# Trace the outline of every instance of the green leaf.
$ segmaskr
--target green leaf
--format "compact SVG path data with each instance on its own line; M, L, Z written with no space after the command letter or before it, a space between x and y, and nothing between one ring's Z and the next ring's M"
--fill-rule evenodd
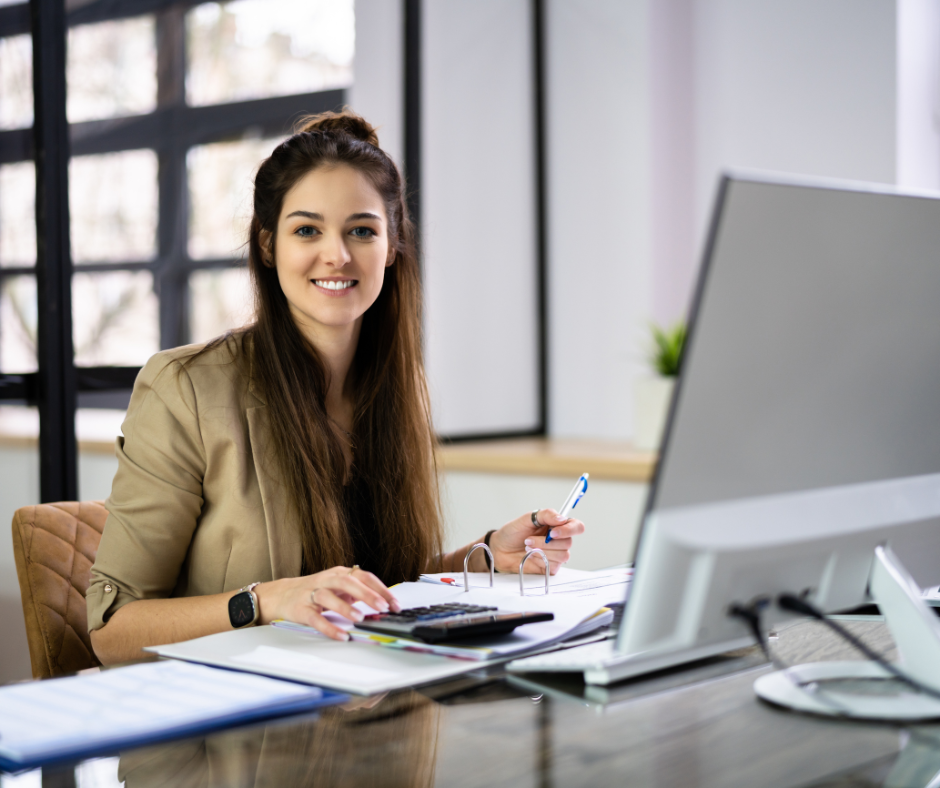
M681 358L686 336L686 324L680 321L666 330L655 324L650 324L652 343L648 357L649 362L655 371L663 377L674 377L678 374Z

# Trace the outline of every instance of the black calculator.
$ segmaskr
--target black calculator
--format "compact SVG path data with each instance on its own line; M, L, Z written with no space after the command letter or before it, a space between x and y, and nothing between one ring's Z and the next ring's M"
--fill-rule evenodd
M449 603L434 606L405 609L398 613L389 612L367 615L361 623L356 624L356 628L399 637L406 637L418 639L428 643L436 643L475 637L508 634L520 625L553 620L554 616L551 612L522 612L500 611L496 608L469 604Z

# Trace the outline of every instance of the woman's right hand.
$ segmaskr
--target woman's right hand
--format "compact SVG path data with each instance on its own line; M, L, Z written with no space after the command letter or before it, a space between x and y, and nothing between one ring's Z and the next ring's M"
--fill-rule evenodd
M281 619L309 626L336 640L349 640L347 632L329 621L322 613L328 609L356 623L363 621L363 615L353 604L359 601L380 612L399 612L401 608L391 591L373 573L360 569L339 566L307 576L264 582L253 589L259 604L259 624L266 624Z

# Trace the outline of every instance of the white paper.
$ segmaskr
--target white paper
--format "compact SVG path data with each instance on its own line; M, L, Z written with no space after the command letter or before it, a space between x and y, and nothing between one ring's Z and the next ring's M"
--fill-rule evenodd
M397 678L398 672L361 665L355 665L345 662L325 659L309 654L300 653L286 649L262 645L247 653L232 657L233 662L265 668L273 668L307 676L310 680L324 682L352 682L379 683Z
M173 729L308 696L317 689L249 674L240 674L182 662L157 662L104 671L98 673L60 679L11 685L0 689L0 755L19 761L47 753Z
M555 576L550 577L549 595L575 595L592 599L600 607L607 604L624 602L627 595L627 587L632 580L633 568L620 568L592 571L587 571L561 567ZM505 595L519 595L519 578L517 573L496 573L494 577L493 591ZM431 584L463 589L463 572L429 574L421 576L422 581ZM526 596L544 595L544 574L526 574L524 578ZM480 588L489 590L489 573L469 573L470 589ZM443 583L441 578L450 578L454 583Z
M553 621L526 624L517 628L512 634L500 636L465 640L466 645L485 646L492 649L497 654L507 654L530 649L559 640L602 607L595 599L559 594L520 596L516 585L515 593L503 593L502 589L472 588L468 591L448 586L422 582L398 584L393 591L403 608L423 606L452 602L496 607L501 610L519 612L532 611L553 613L555 617Z

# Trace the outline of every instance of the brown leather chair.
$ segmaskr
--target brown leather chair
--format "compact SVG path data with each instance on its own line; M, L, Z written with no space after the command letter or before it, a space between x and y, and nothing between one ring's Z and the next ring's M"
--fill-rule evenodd
M23 607L33 678L53 677L100 665L93 651L87 627L85 596L90 580L90 570L95 558L107 515L102 502L65 502L24 507L16 511L12 524L14 553Z

